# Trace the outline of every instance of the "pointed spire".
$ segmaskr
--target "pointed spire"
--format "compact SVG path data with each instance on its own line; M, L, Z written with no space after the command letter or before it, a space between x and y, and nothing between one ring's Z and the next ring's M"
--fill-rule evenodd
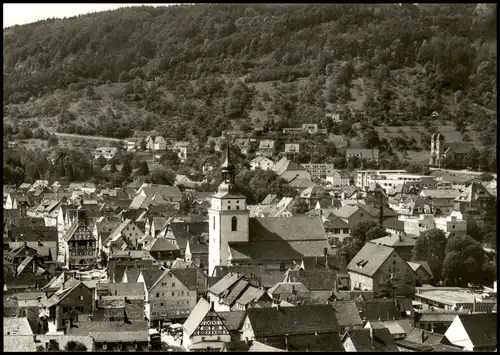
M224 171L234 171L234 166L231 161L230 156L230 142L228 138L226 141L225 159L222 165L223 172Z

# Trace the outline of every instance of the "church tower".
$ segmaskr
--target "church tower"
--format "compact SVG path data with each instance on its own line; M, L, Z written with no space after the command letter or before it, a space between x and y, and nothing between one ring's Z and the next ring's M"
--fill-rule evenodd
M246 206L246 197L240 194L235 191L235 180L236 170L230 158L229 142L228 140L225 155L225 159L222 165L222 181L218 188L217 193L212 196L210 209L208 210L209 224L209 276L212 276L216 266L221 265L228 265L229 251L228 242L248 242L249 236L249 213Z

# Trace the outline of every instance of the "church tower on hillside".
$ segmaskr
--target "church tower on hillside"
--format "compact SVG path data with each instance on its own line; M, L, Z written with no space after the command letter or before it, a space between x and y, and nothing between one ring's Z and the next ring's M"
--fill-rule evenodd
M235 180L236 170L230 158L229 142L228 140L225 155L225 159L222 165L222 181L218 188L217 193L212 196L210 209L208 210L209 224L209 276L212 276L216 266L221 265L228 265L229 251L228 242L248 242L249 238L249 212L246 206L246 197L236 192L235 185Z

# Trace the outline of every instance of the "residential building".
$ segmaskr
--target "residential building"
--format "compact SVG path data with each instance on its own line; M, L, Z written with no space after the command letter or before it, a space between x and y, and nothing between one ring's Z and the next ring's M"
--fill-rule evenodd
M336 216L332 213L328 218L328 220L324 222L324 226L328 239L333 241L335 246L339 246L341 241L343 241L346 237L350 237L351 227L350 225L340 218Z
M134 138L126 140L126 145L127 151L131 151L135 152L139 147L140 149L140 144L141 140L138 138Z
M233 143L235 145L239 148L241 153L245 155L248 155L251 150L251 143L250 139L246 138L236 138Z
M255 287L245 278L243 274L234 273L230 273L225 275L222 279L212 286L207 291L207 296L209 301L214 303L215 311L219 312L222 311L246 310L256 306L271 306L271 299L267 293L263 290Z
M416 277L416 286L420 286L426 284L431 284L433 280L433 274L427 262L428 261L416 261L412 262L408 261L408 263L415 273Z
M295 160L295 156L300 152L300 144L294 143L288 144L288 142L285 146L284 154L287 159L291 160Z
M405 261L410 261L412 256L412 251L417 241L414 238L403 235L392 235L379 238L368 241L372 243L389 247L393 248Z
M97 159L101 156L108 160L112 159L116 154L118 150L116 147L99 147L94 150L94 158Z
M341 218L344 222L348 223L351 227L355 226L357 222L364 220L370 220L376 222L380 221L380 211L378 208L364 204L358 203L353 206L349 205L345 205L333 212L335 216ZM397 213L389 208L383 207L383 217L385 221L389 219L397 219Z
M269 158L273 156L275 152L275 141L273 140L261 140L259 143L259 147L257 152L257 156L258 155L264 156Z
M390 333L394 340L401 340L405 338L407 334L411 333L412 327L411 322L407 319L401 319L399 320L372 321L368 321L365 326L365 329L380 329L384 328L388 329Z
M271 159L267 158L264 156L259 156L251 160L250 165L250 169L255 171L258 167L259 168L263 170L269 170L273 169L274 165L274 163Z
M214 302L210 303L201 297L198 302L183 325L183 346L190 351L202 351L219 350L227 343L231 341L231 335L229 331L221 318L214 309Z
M373 291L375 295L389 295L393 294L406 295L413 294L415 289L415 273L404 259L398 254L394 248L389 247L372 243L366 243L358 253L350 262L347 269L351 279L351 290L366 290Z
M483 226L484 218L490 202L493 201L493 197L490 193L481 183L473 182L464 189L460 196L454 199L454 211L459 211L465 219L473 219L479 226Z
M206 278L200 269L194 268L176 268L165 270L161 276L156 281L149 290L149 299L151 306L151 321L158 324L164 321L175 319L178 320L187 318L197 303L199 296L205 286Z
M313 185L311 181L312 175L302 166L292 161L287 159L286 157L282 157L279 161L275 163L273 169L280 178L290 183L294 181L299 179L303 179L307 180L310 184L309 186Z
M334 170L332 170L326 174L325 179L329 184L332 187L337 187L341 188L346 187L350 185L350 179L349 177L338 170L332 169Z
M360 329L363 329L363 322L361 318L355 301L336 301L331 304L335 312L336 317L340 327L340 333L341 335L348 331Z
M189 142L185 142L179 141L174 144L173 149L175 151L176 151L181 162L185 162L193 153L194 151L191 143Z
M248 310L243 324L242 339L250 341L258 341L283 350L294 351L341 351L342 347L339 336L340 329L334 309L329 305L309 305L307 306L253 308Z
M467 221L457 218L457 216L449 215L451 216L442 217L438 218L434 218L436 228L441 230L445 233L447 237L458 236L465 236L467 233Z
M482 314L469 314L457 315L450 326L444 334L445 338L453 345L462 347L464 350L471 351L496 351L497 347L497 321L496 314L492 313L484 313Z
M446 159L451 159L458 164L462 164L464 160L467 155L471 150L473 148L472 144L465 142L456 142L446 143L443 135L434 133L431 138L431 149L429 157L429 165L434 166L441 167Z
M346 158L347 160L352 157L358 157L359 159L366 160L373 160L378 162L379 158L379 149L375 148L373 149L351 148L347 148L346 151Z
M375 329L371 328L369 329L359 329L347 331L342 337L342 344L346 352L399 352L398 348L392 336L387 328Z
M114 229L104 241L102 247L104 252L109 253L116 249L120 249L124 247L130 250L134 250L138 248L139 242L144 236L144 234L140 228L130 219L126 219Z
M91 266L95 264L97 260L97 253L98 247L97 242L88 224L86 210L82 204L77 211L77 219L66 235L65 240L68 246L68 260L70 268L83 268Z
M149 344L148 321L127 322L95 321L88 321L80 320L76 327L70 329L68 334L75 335L81 335L85 334L89 336L93 339L96 352L121 351L149 351Z
M408 235L408 236L417 237L427 230L435 228L436 226L435 220L433 215L422 214L417 218L410 218L404 219L404 233Z
M167 143L165 139L161 136L154 136L149 135L145 140L147 149L153 151L165 151L167 148Z
M50 296L46 301L42 302L42 308L40 313L40 317L47 317L49 333L62 330L75 323L78 318L78 314L82 314L87 315L92 313L93 293L84 283L73 278L70 278L68 273L63 273L64 281L57 291Z
M320 178L325 179L327 175L328 176L331 175L334 171L334 164L314 164L311 163L307 164L302 164L302 165L311 175L311 177L316 178Z

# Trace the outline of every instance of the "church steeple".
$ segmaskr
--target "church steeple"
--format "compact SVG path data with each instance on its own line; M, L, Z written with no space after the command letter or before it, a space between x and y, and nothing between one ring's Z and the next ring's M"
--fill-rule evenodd
M230 147L229 138L226 143L225 159L221 167L223 182L232 185L234 185L235 181L235 167L231 160L230 155Z

